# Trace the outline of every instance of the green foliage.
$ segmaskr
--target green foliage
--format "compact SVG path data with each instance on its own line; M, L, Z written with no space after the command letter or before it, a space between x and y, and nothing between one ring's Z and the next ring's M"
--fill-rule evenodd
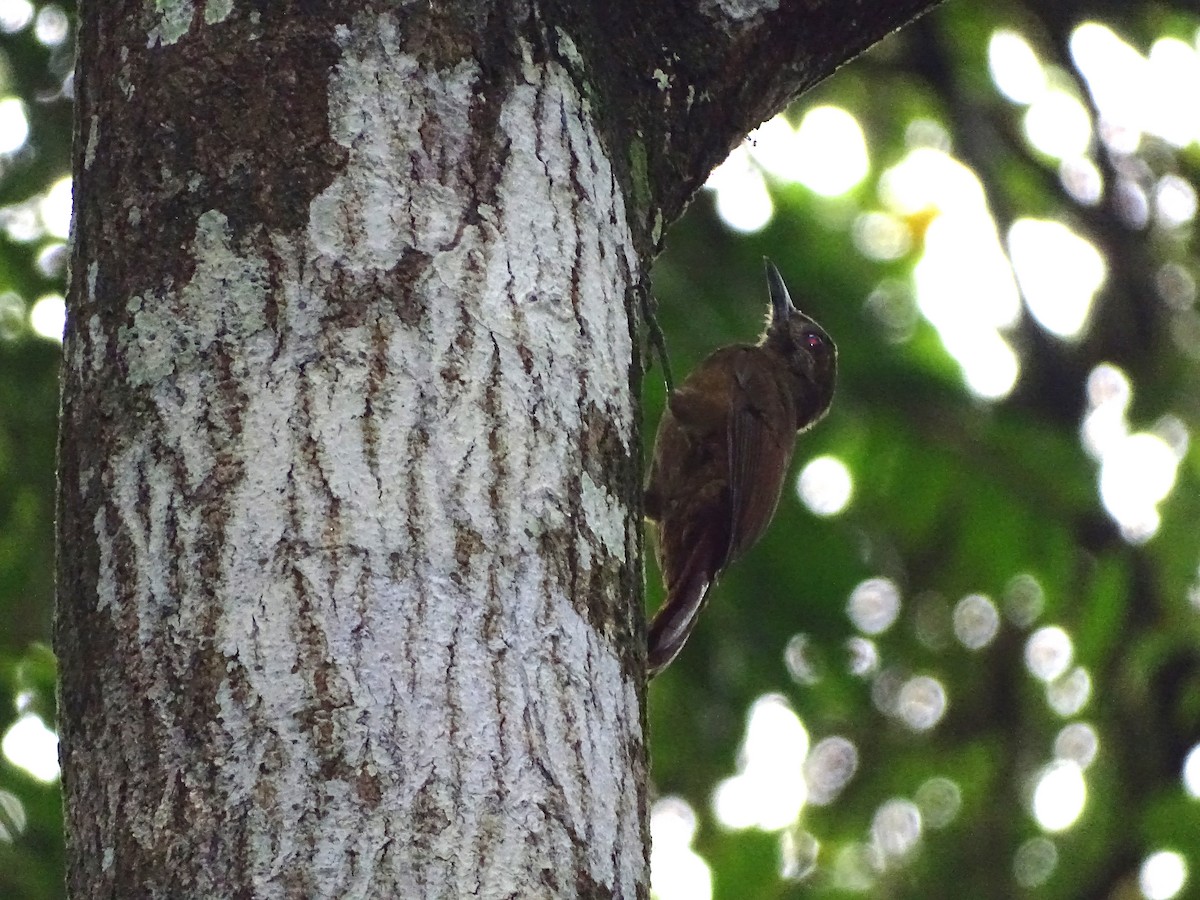
M54 471L59 353L57 342L34 334L28 314L39 298L64 291L65 249L61 238L47 232L38 218L39 201L54 183L70 173L71 111L68 76L72 65L73 34L62 34L56 26L72 9L42 3L31 8L28 22L21 24L18 8L6 9L0 41L0 99L20 98L30 132L24 146L0 157L0 738L16 724L33 716L53 727L55 716L55 668L49 645L53 590ZM0 753L0 896L35 900L63 896L63 842L59 784L42 782Z
M1098 202L1075 201L1059 180L1058 161L1029 145L1023 132L1024 107L1001 96L988 73L989 42L996 28L1017 29L1034 48L1055 84L1090 105L1089 91L1066 52L1066 40L1081 21L1109 21L1106 9L1078 4L985 4L959 0L891 39L811 93L787 115L794 125L823 103L843 107L859 120L870 151L872 170L859 186L833 199L766 174L775 210L769 224L754 235L737 235L720 223L713 193L702 193L672 233L655 273L659 311L678 379L717 344L755 338L766 297L760 259L775 259L801 306L834 336L840 351L840 386L829 418L799 440L795 472L826 453L842 461L853 477L853 496L844 511L825 518L810 513L795 492L786 492L771 531L722 581L683 655L649 690L653 772L657 793L685 798L699 817L693 848L712 867L713 897L1083 897L1135 895L1140 864L1156 850L1178 851L1191 871L1182 897L1200 878L1200 801L1184 790L1182 763L1200 738L1200 454L1196 453L1198 337L1193 292L1169 302L1160 282L1168 264L1195 278L1194 220L1171 224L1155 214L1155 180L1173 173L1196 185L1195 144L1179 149L1148 133L1132 153L1093 140L1088 152L1110 185ZM1048 334L1027 309L1000 332L1019 358L1020 374L1011 392L992 400L973 395L938 330L918 312L914 274L937 210L897 214L912 238L908 251L887 260L869 259L855 239L864 214L889 208L880 176L914 149L914 121L937 122L947 151L979 177L1000 238L1021 216L1058 220L1102 250L1108 270L1084 331L1069 340ZM750 704L768 693L782 697L804 723L812 747L831 734L847 738L857 750L857 768L832 803L805 806L795 824L777 831L723 826L712 797L739 768ZM1132 385L1128 430L1164 434L1177 425L1191 437L1152 539L1125 538L1099 495L1099 465L1081 441L1089 375L1103 362L1120 366ZM1087 799L1080 817L1060 832L1046 831L1031 807L1038 778L1056 758L1080 758ZM1144 56L1166 34L1195 46L1198 20L1183 11L1130 4L1111 27ZM863 635L846 611L855 586L885 576L900 589L900 617L879 635ZM906 724L888 687L923 674L937 680L948 698L944 716L925 731ZM918 843L906 853L880 856L875 817L887 800L914 800L923 817ZM1074 653L1066 675L1048 685L1033 676L1024 661L1031 635L1049 624L1065 631ZM1001 615L997 634L972 650L955 635L954 609L972 593L985 596ZM815 867L796 881L780 877L782 845L808 834L820 845ZM933 778L947 778L959 791L957 812L942 822L925 789ZM1113 185L1149 193L1149 222L1131 224ZM878 665L856 675L851 639L873 641ZM652 372L647 381L647 443L663 401ZM989 286L963 271L960 303L969 307ZM1091 680L1086 702L1074 710L1069 678ZM1096 735L1095 759L1072 742ZM656 573L648 573L652 608L661 599Z

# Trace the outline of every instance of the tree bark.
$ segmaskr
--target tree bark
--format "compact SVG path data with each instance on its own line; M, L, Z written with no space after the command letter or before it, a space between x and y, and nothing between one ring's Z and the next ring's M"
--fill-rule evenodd
M645 897L648 892L638 404L638 299L664 227L735 139L852 54L931 3L908 0L879 8L830 0L791 7L705 0L686 10L577 4L246 4L114 1L83 6L78 63L75 240L64 354L58 549L62 754L71 894L82 897Z

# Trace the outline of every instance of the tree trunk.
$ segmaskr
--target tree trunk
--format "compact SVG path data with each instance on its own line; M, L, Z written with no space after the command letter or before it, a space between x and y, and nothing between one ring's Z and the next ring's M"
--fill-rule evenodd
M61 731L71 893L80 897L646 897L648 889L636 324L648 260L704 173L746 129L929 1L914 0L847 19L841 0L759 11L703 0L689 19L645 23L646 13L596 7L413 3L381 12L365 0L340 4L110 3L84 5L77 78L76 235L64 358L59 517Z

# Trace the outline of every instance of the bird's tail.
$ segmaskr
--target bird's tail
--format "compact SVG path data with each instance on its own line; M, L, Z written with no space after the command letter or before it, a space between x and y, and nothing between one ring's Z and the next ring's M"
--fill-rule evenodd
M653 678L671 663L681 650L693 629L699 614L706 602L714 580L705 566L699 564L704 553L695 552L679 579L669 588L667 597L649 625L648 634L648 676Z

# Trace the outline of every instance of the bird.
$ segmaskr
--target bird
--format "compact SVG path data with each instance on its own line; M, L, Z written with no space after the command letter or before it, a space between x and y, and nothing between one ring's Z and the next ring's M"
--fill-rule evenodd
M837 348L827 332L814 320L797 309L775 264L764 258L771 305L765 328L757 344L735 343L715 350L670 394L659 425L644 494L644 514L657 528L656 546L666 597L648 626L647 671L651 679L668 666L682 650L718 577L760 539L773 517L793 453L796 437L820 420L831 406L836 382Z

